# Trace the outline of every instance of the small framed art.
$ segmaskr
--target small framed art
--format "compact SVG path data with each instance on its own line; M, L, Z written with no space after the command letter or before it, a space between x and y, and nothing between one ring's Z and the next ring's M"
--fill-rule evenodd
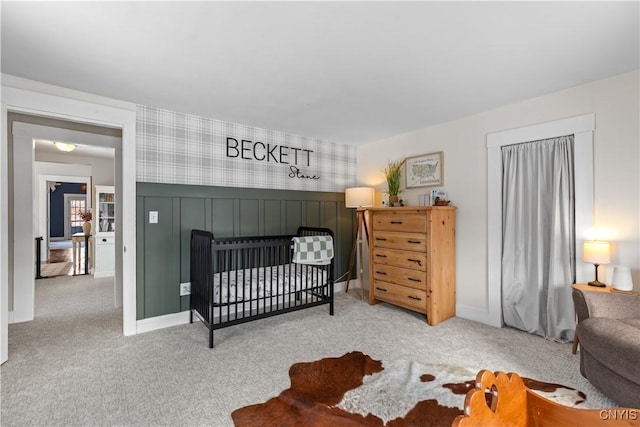
M437 186L443 185L443 151L416 156L405 158L406 188Z

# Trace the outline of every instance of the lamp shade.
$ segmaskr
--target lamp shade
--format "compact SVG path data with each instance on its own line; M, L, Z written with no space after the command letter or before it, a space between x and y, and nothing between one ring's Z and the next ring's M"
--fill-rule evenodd
M615 266L613 272L611 281L611 285L614 289L622 291L633 291L633 285L631 272L629 267L619 266Z
M583 248L583 261L594 264L606 264L610 262L610 246L608 242L598 241L585 241Z
M347 188L345 191L345 204L347 208L353 208L370 207L374 206L374 201L375 189L371 187L355 187L353 188Z

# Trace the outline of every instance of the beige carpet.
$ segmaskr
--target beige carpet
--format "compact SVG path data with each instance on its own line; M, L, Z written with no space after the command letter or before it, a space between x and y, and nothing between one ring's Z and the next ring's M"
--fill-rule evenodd
M113 278L94 279L90 276L65 276L36 282L36 317L34 321L9 325L9 360L0 367L2 426L231 426L231 411L244 406L266 401L290 386L288 372L294 363L339 356L352 351L360 351L378 360L408 360L426 364L449 364L479 370L518 372L523 376L566 385L583 391L588 397L585 407L604 407L614 405L579 374L579 357L571 354L572 344L560 344L508 328L499 329L455 317L433 327L426 324L424 317L386 304L368 305L353 294L336 293L336 316L329 316L327 306L308 309L216 331L214 350L207 347L207 331L201 323L188 324L127 337L122 335L122 310L113 306Z

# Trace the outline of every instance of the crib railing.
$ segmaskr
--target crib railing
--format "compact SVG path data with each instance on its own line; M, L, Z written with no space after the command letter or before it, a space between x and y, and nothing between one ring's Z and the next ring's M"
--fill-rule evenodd
M193 229L191 244L191 322L195 313L209 329L210 347L213 347L213 330L291 311L323 304L330 304L330 314L333 314L333 263L321 266L311 266L292 263L292 235L214 238L212 233ZM298 231L299 236L324 234L333 236L331 230L323 228L301 227Z

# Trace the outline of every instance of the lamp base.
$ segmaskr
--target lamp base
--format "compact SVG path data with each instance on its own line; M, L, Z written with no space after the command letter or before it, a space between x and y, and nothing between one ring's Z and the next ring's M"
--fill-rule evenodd
M601 282L596 279L596 280L589 282L588 283L589 286L600 287L606 287L606 284Z

